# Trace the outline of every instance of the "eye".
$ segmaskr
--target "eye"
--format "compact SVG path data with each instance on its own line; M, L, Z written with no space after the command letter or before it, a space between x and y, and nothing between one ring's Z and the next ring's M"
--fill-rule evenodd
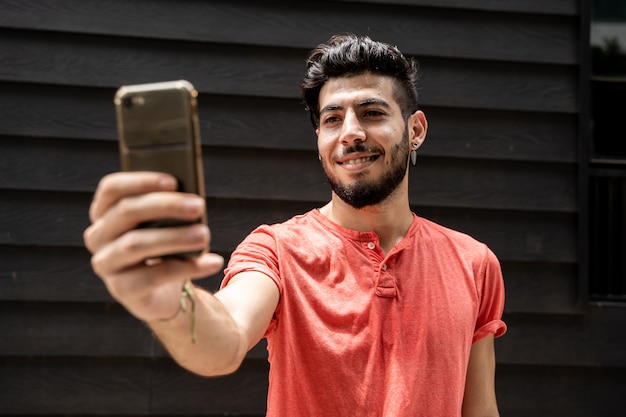
M364 112L364 116L367 117L377 117L382 116L385 114L384 112L377 109L369 109Z
M325 117L324 117L322 121L322 122L324 125L328 125L333 124L339 121L340 119L338 116L334 115L329 115Z

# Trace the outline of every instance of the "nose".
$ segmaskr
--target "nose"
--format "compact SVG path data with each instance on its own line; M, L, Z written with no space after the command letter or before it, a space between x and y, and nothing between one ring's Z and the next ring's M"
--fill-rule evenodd
M364 129L360 121L355 113L351 109L345 113L343 123L342 123L340 140L342 144L349 145L359 142L364 142L366 137Z

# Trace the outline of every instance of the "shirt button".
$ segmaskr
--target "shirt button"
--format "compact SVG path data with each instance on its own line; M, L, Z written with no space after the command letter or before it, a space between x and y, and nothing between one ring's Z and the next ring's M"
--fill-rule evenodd
M376 246L374 242L368 242L367 245L367 247L371 250L375 249Z
M387 270L387 265L385 264L382 265L382 270L386 270L385 271Z

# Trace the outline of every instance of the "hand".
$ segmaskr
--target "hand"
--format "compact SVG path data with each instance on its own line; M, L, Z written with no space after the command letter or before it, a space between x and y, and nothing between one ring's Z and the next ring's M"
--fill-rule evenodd
M92 224L83 232L86 246L92 254L92 266L95 272L104 282L111 295L139 319L146 321L171 318L178 312L181 290L186 280L216 274L223 265L223 257L208 252L210 241L210 231L204 224L167 228L155 228L135 229L142 222L165 219L195 220L205 213L205 202L200 196L176 192L176 180L167 174L152 172L122 172L105 176L98 185L89 213ZM159 257L166 253L193 251L205 249L200 257L187 260Z

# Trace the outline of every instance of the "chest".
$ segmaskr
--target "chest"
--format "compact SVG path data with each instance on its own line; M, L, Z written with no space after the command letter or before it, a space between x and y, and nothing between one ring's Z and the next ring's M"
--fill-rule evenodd
M284 288L281 312L283 324L309 341L329 349L342 348L357 349L360 342L367 350L372 345L388 346L405 344L410 352L411 347L426 343L426 349L438 349L436 344L447 345L452 341L471 340L478 308L478 298L472 269L461 259L455 260L424 255L419 250L409 249L385 255L369 242L363 242L358 251L329 251L323 256L309 258L282 267Z

